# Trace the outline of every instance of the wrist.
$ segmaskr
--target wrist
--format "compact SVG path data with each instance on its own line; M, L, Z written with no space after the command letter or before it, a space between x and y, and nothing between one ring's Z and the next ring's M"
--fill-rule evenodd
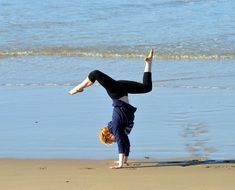
M127 164L128 158L128 156L124 156L124 163Z
M122 167L124 162L124 155L125 154L121 153L119 155L119 162L118 167Z

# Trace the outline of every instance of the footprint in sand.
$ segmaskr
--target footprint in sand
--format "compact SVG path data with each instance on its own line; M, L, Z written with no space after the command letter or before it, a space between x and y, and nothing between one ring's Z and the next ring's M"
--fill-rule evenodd
M141 163L134 163L133 166L141 166Z
M79 168L82 170L91 170L95 169L90 167L87 167L83 168Z
M47 170L47 167L41 167L38 169L43 170Z

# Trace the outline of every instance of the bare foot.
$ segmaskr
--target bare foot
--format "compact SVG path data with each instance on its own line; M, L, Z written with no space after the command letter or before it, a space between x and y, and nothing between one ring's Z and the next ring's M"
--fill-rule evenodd
M151 64L153 59L153 50L152 48L149 54L145 59L145 62L149 64Z
M88 77L87 77L84 81L75 87L71 90L70 89L69 94L73 95L77 93L82 92L85 90L83 89L90 86L94 83L90 81Z
M75 87L71 90L69 92L70 95L73 95L80 92L83 92L84 89L81 87L79 86L81 85L79 85Z

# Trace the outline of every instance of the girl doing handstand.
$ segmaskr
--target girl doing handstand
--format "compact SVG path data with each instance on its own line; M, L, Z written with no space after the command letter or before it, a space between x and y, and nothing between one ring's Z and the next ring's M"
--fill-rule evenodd
M134 122L134 114L137 109L129 103L128 94L136 94L147 93L152 90L152 80L151 71L153 56L153 50L151 50L149 54L145 59L145 64L143 76L143 82L141 83L133 81L121 80L115 80L110 77L104 73L98 70L92 71L84 81L68 92L72 95L81 92L83 92L84 88L89 87L97 81L104 87L109 95L113 101L113 108L112 121L109 122L107 127L101 129L99 136L102 143L107 144L111 144L116 142L118 146L119 158L117 165L109 167L115 169L122 168L123 164L127 164L127 162L130 150L130 142L128 136L133 128Z

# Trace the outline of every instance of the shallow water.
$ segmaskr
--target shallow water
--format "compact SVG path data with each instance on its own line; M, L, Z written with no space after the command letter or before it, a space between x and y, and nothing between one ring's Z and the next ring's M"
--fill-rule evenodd
M233 0L210 0L206 1L194 0L127 1L85 1L85 0L34 2L28 0L16 1L0 0L0 7L1 11L0 16L0 125L0 157L33 158L112 158L116 156L116 147L106 148L99 143L97 136L99 130L110 120L112 111L111 102L100 85L96 85L83 94L71 97L67 95L67 91L85 78L92 69L99 69L107 73L116 79L125 79L141 81L143 69L143 57L150 48L154 48L156 52L153 70L153 91L147 95L130 96L131 103L139 109L136 115L135 127L131 135L132 147L131 157L136 158L151 157L162 158L191 156L198 157L206 157L218 159L230 159L235 157L234 125L235 101L235 69L234 65L235 53L234 12L235 4Z
M132 59L109 59L49 57L30 57L26 59L18 58L4 59L5 64L0 64L5 75L1 77L1 95L0 99L1 129L0 157L41 158L112 158L116 156L116 145L108 149L100 144L97 136L100 129L110 120L112 111L111 101L101 86L97 84L83 93L75 96L68 96L67 91L84 78L92 69L97 68L106 72L116 79L127 79L141 81L143 69L143 61ZM235 120L233 116L235 112L234 99L235 87L234 82L235 72L232 61L161 61L155 60L153 71L154 88L151 93L143 95L130 95L130 102L139 109L136 114L135 127L130 137L132 143L131 154L132 158L141 158L145 157L160 158L185 157L189 156L198 157L205 157L213 159L229 159L234 158L234 139L235 131L233 127ZM5 67L7 60L14 68ZM63 70L56 68L63 64Z

